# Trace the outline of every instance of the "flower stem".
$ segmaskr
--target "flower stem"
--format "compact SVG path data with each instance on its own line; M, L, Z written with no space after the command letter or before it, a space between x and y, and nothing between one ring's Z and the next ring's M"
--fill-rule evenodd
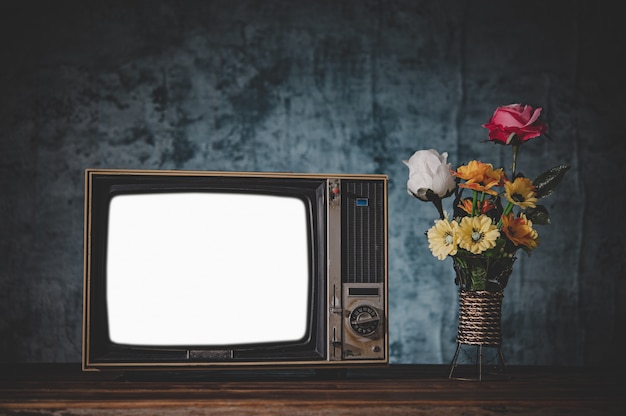
M515 177L515 175L517 160L517 156L519 148L519 144L518 143L514 143L512 146L513 153L512 166L511 164L512 175L512 179L516 178Z
M477 204L478 200L477 195L477 191L474 191L473 189L472 209L472 214L471 216L473 217L477 215Z
M444 219L445 217L443 210L442 202L440 197L439 196L435 194L430 200L431 200L437 209L440 216L440 219Z
M510 202L508 202L504 209L500 219L499 220L497 226L498 229L500 229L502 225L502 218L510 213L514 206L514 204Z

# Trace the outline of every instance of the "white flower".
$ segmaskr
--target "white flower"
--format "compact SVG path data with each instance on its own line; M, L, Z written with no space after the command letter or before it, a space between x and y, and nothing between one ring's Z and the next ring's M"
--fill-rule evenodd
M440 154L434 149L416 151L408 161L402 161L409 169L409 178L407 184L407 190L409 194L424 201L428 201L427 192L429 189L441 198L447 197L453 192L456 187L455 179L452 173L452 169L451 164L446 163L448 155L447 152Z

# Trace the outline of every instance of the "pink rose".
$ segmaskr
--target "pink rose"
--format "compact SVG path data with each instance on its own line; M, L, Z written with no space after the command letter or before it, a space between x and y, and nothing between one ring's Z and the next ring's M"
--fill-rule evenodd
M533 109L530 105L512 104L511 105L503 106L497 108L488 123L482 126L489 129L489 140L498 143L507 145L513 143L522 143L532 138L539 136L547 130L547 124L538 121L542 108Z

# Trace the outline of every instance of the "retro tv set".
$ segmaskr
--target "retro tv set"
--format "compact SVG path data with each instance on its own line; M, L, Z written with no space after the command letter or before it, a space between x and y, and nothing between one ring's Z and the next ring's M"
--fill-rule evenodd
M387 284L387 176L374 174L351 175L237 172L86 169L85 176L83 370L144 371L322 369L388 365Z

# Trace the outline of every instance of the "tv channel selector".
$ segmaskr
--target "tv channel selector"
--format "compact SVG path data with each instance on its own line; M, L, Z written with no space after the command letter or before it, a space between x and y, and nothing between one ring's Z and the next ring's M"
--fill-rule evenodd
M368 305L359 305L350 313L349 320L351 329L357 334L364 337L369 337L376 334L380 324L380 317L377 311L372 307Z

